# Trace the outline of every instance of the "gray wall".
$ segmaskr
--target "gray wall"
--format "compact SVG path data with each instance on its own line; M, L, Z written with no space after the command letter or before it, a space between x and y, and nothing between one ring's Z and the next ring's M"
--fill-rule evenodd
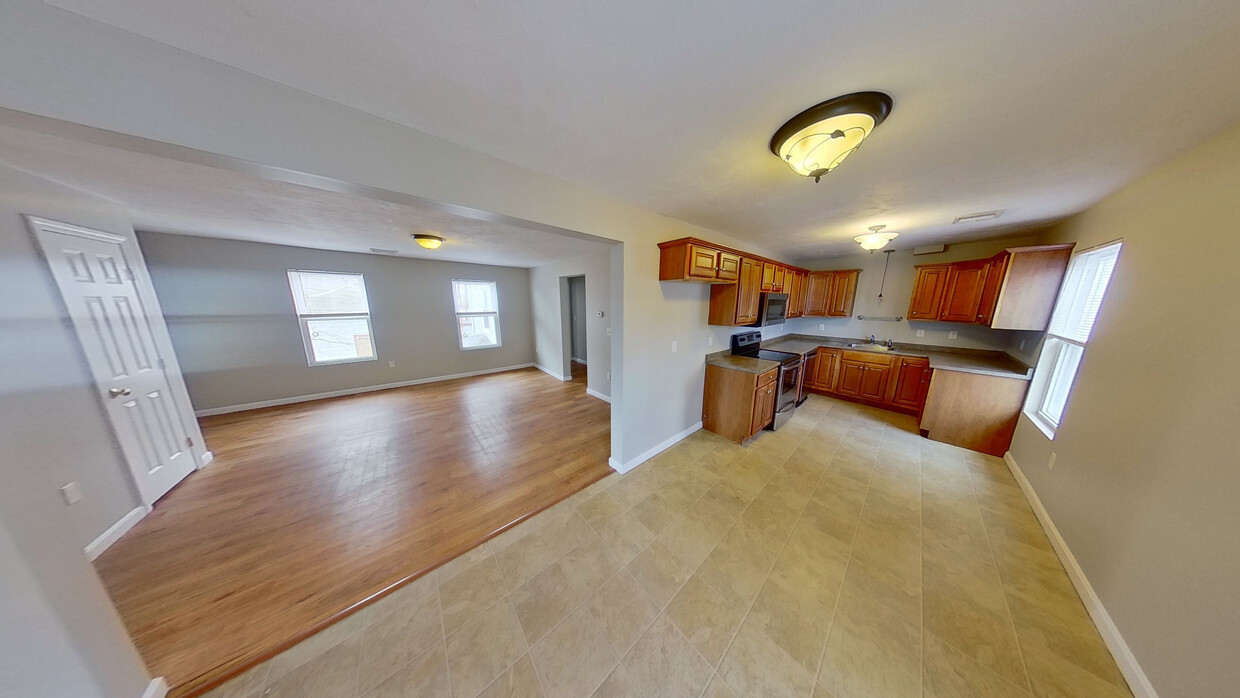
M787 323L789 332L851 338L867 338L872 334L882 340L978 349L1006 350L1011 343L1018 347L1021 339L1013 340L1012 336L1029 334L994 330L984 327L957 323L909 322L907 316L916 273L913 265L936 264L989 257L1006 248L1032 244L1037 240L1033 237L1025 236L988 241L949 245L946 252L926 255L913 255L911 248L891 252L885 286L882 279L885 253L878 251L804 262L799 265L814 270L861 269L852 316L848 318L796 318ZM857 314L871 317L904 316L905 320L898 322L856 320ZM958 332L957 340L948 339L950 331ZM926 330L924 338L915 336L918 329ZM877 300L881 286L884 300Z
M604 396L612 396L612 386L606 375L614 369L611 364L613 339L607 331L614 326L611 262L612 250L600 244L600 253L530 269L532 299L538 364L553 374L568 376L570 356L565 355L565 312L571 312L566 295L570 279L579 276L583 277L585 304L585 344L588 349L587 384L590 389ZM596 315L599 311L604 313L602 319Z
M110 203L0 165L0 295L11 302L0 305L0 442L0 551L3 593L0 603L0 645L18 651L0 651L0 694L76 698L139 696L149 679L99 580L83 553L84 546L139 504L104 411L98 402L80 346L68 323L53 280L20 215L30 214L129 236L133 233L125 213ZM57 490L71 480L82 484L84 498L67 507Z
M586 304L586 290L584 277L572 277L568 281L570 304L571 331L570 346L572 358L581 361L588 361L586 330L587 317Z
M534 363L534 353L529 272L525 269L326 251L258 243L143 232L138 235L166 319L195 410L206 410ZM359 272L365 276L378 361L309 367L285 272L289 269ZM453 278L496 281L499 291L501 347L466 351L459 350L451 288Z
M1240 506L1239 432L1240 384L1232 359L1238 343L1240 275L1240 127L1234 127L1054 229L1042 240L1047 243L1073 241L1084 249L1122 237L1124 245L1055 440L1049 440L1022 415L1010 452L1027 477L1156 690L1163 697L1235 695L1240 678L1235 648L1240 647ZM1053 471L1047 467L1052 451L1057 457Z

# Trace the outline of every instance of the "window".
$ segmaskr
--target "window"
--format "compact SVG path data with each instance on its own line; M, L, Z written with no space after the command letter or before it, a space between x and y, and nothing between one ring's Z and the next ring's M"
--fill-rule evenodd
M309 365L313 366L375 360L377 355L372 332L368 303L364 280L362 274L289 270L288 276Z
M501 347L498 311L498 298L496 282L488 281L452 280L452 287L460 345L461 350Z
M1052 440L1061 420L1075 379L1119 254L1122 242L1115 242L1075 254L1070 261L1023 412Z

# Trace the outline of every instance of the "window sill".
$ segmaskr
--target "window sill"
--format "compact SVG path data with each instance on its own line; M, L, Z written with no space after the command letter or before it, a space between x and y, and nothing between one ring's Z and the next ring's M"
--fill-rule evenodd
M460 347L460 351L470 351L486 349L500 348L503 345L498 343L491 345L485 345L466 347Z
M371 357L319 362L310 361L308 365L311 367L328 366L346 364L367 362L379 360L377 356Z
M1056 434L1056 428L1037 415L1036 413L1024 412L1023 415L1041 431L1049 440L1054 441Z

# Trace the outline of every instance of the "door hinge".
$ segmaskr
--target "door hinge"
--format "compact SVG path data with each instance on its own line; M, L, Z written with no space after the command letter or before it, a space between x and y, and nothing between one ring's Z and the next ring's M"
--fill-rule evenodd
M165 369L167 368L165 360L161 358L157 359L157 364L160 369Z
M186 443L187 447L192 447L194 446L194 442L192 438L192 437L187 436L186 439Z
M131 281L136 280L135 274L132 268L126 268L126 273L128 277Z

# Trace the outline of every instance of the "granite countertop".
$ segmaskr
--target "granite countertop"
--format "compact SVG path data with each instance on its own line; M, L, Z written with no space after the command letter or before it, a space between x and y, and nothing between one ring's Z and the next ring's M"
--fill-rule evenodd
M1003 352L995 351L963 349L937 346L896 343L893 351L883 353L902 356L920 357L929 359L931 369L944 370L1027 380L1031 378L1033 369ZM848 344L861 342L865 340L829 337L818 337L803 335L791 335L762 342L761 348L792 353L807 354L822 346L849 349Z
M705 363L710 365L757 374L779 367L779 362L751 357L736 356L726 352L709 355Z

